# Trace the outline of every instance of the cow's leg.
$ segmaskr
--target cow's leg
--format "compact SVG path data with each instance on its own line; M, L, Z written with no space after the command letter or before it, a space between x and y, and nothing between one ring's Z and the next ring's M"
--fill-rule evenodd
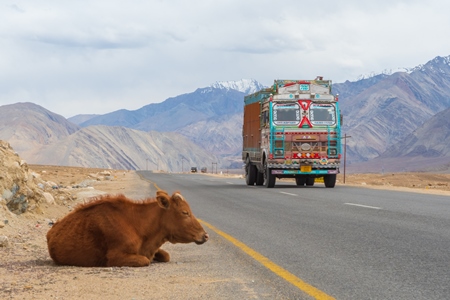
M156 251L156 252L153 259L156 261L161 262L168 262L170 260L170 256L168 252L160 248Z
M150 260L145 256L136 254L131 254L116 250L109 250L107 253L107 266L110 267L115 266L120 267L124 266L133 267L142 267L147 266L150 264Z

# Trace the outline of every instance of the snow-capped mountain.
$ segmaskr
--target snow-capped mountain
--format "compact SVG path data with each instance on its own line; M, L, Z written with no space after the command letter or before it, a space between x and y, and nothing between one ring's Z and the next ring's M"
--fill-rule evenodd
M236 90L242 92L246 94L250 94L265 88L262 84L257 81L253 79L240 79L242 80L234 81L218 81L211 85L212 88L227 89L231 89Z
M407 72L397 72L390 75L380 74L373 77L355 82L347 82L333 85L333 93L339 94L340 107L344 116L345 120L342 130L353 137L347 144L347 152L350 163L370 160L380 155L394 144L402 143L397 147L406 153L414 152L408 148L410 144L405 144L402 140L422 125L435 114L450 107L450 57L437 57L428 62L411 69ZM445 140L445 136L441 136L441 140ZM445 135L445 131L438 129Z
M409 69L408 68L408 73L411 73L415 71L419 71L423 72L430 71L436 73L447 74L447 70L450 65L450 56L442 57L438 56L431 60L425 64L421 64L413 68Z
M428 70L432 70L434 65L442 66L450 66L450 56L442 57L438 56L431 60L425 64L420 64L414 67L399 67L396 69L386 69L379 73L373 72L366 74L362 74L358 76L356 81L358 81L366 79L370 79L377 76L381 75L385 75L389 76L395 73L400 72L404 72L410 74L416 71L421 71L423 72ZM446 74L446 70L440 69L435 68L434 71L441 73Z

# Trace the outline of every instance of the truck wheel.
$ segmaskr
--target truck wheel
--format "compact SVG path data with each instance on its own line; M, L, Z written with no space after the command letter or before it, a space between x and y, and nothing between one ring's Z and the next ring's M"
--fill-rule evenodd
M296 185L299 186L304 186L306 182L306 178L302 176L300 177L295 177Z
M259 172L259 170L255 171L257 172L256 177L256 185L259 186L263 185L264 183L264 173Z
M324 175L324 181L325 187L329 188L333 188L335 187L336 179L336 174L330 174L328 175Z
M264 185L268 188L273 188L275 185L276 178L272 173L271 175L271 170L267 165L265 162L265 166L264 171L265 169L264 176Z
M315 178L313 177L307 177L306 180L306 185L309 186L313 186L315 181Z
M247 159L245 168L246 176L245 175L247 185L254 185L256 180L256 176L257 168L251 163L249 159Z

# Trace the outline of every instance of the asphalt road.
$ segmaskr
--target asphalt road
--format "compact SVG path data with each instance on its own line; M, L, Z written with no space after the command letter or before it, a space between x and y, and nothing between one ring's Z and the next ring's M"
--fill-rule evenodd
M336 185L336 188L326 188L320 183L312 187L297 187L293 182L277 183L273 189L246 186L243 179L211 177L200 174L167 174L142 171L142 175L170 193L179 190L188 199L195 216L243 243L269 260L325 294L338 299L450 299L450 197L384 190L369 189Z

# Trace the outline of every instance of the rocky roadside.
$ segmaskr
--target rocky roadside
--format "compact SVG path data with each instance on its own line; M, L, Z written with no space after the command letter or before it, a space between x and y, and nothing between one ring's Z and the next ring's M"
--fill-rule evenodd
M54 221L68 213L78 202L101 193L122 193L131 198L141 199L155 194L155 189L150 183L142 179L134 172L118 172L109 180L94 181L92 186L74 189L68 188L74 200L59 204L53 203L42 204L39 213L31 212L8 217L9 221L0 228L0 236L7 236L7 243L0 247L0 299L238 299L287 299L289 294L296 295L297 290L278 292L274 285L279 279L275 278L270 282L263 282L258 274L267 270L257 265L214 233L210 231L210 241L200 246L193 244L181 245L166 244L162 247L171 254L171 261L167 263L153 263L149 267L139 268L84 268L55 265L48 254L45 236Z

